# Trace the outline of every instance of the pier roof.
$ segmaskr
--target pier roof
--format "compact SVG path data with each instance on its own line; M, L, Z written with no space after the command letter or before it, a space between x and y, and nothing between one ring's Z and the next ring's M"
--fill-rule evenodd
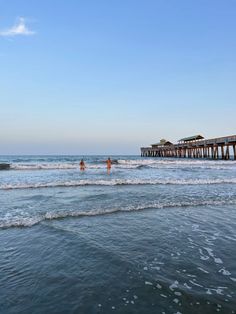
M165 146L172 145L172 143L171 142L164 139L161 139L160 142L153 144L151 144L152 148L154 146Z
M178 142L186 142L198 140L203 139L205 138L201 135L195 135L193 136L192 136L180 139Z

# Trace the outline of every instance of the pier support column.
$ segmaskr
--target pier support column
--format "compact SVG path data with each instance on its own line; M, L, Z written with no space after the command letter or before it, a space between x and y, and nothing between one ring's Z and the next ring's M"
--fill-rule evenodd
M216 146L213 146L213 159L217 159L217 155L218 151Z
M218 159L219 157L218 145L216 145L215 150L215 159Z
M225 159L227 159L227 161L230 157L229 150L229 145L227 145L226 148L226 152Z
M234 160L236 160L236 145L234 143L233 148L234 156Z
M199 158L200 156L200 150L201 149L197 148L197 152L196 157Z
M225 159L224 150L224 145L222 145L221 148L221 158L224 159Z
M204 146L203 151L203 158L206 158L206 148Z
M201 157L204 158L204 147L202 147L201 150Z

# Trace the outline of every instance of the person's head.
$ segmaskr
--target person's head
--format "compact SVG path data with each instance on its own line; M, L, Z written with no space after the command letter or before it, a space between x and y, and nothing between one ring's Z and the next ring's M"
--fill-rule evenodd
M110 157L108 157L108 160L110 160Z

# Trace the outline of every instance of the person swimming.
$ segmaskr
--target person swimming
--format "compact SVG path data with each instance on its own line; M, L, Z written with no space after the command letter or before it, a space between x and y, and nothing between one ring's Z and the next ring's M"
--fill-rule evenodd
M83 171L84 171L86 167L85 164L84 160L82 158L79 165L80 165L80 170Z

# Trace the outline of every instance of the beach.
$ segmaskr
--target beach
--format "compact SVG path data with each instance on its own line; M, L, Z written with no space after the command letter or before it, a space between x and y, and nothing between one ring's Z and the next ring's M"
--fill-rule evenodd
M0 171L0 271L1 275L0 296L0 313L7 313L186 313L235 313L236 303L236 161L165 158L142 158L138 156L110 156L115 162L112 166L111 173L107 174L105 161L108 156L1 156L0 161L12 164L10 170ZM85 171L80 171L79 164L82 157L87 165Z

